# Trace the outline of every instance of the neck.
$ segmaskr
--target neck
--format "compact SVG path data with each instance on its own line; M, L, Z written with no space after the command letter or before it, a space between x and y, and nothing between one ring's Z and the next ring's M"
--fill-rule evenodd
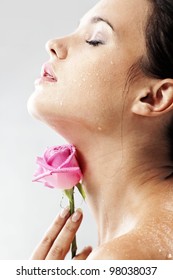
M129 130L127 135L122 135L121 129L116 135L112 132L108 133L100 128L97 132L84 127L80 122L78 124L71 121L67 126L63 120L59 120L57 128L55 123L51 126L57 131L66 138L69 143L73 143L76 147L78 152L78 158L83 174L83 184L87 198L87 202L90 206L97 224L99 236L99 242L102 243L122 234L127 232L131 229L141 220L141 216L150 208L152 202L153 192L155 197L165 189L164 187L170 179L166 180L172 172L173 168L171 163L168 159L167 143L157 134L158 130L153 132L154 136L144 131L143 136L141 129L134 131L134 128ZM133 135L130 134L132 131Z
M144 208L148 207L151 195L155 186L160 184L162 187L165 180L170 174L170 170L169 165L164 154L161 153L158 147L154 146L155 150L153 149L153 145L144 147L140 150L140 145L133 145L116 141L113 139L107 138L103 139L94 137L94 141L91 145L77 146L79 154L79 158L84 176L83 183L86 192L87 202L90 206L98 226L99 238L99 243L103 243L122 234L127 232L135 226L141 218L142 213L146 213ZM147 200L147 204L143 202Z

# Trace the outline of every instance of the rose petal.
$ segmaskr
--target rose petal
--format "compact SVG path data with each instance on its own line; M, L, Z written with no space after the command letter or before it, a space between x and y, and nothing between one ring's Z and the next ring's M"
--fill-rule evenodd
M37 163L39 166L37 170L34 175L35 178L32 180L35 182L41 182L46 186L52 188L70 189L78 183L82 178L82 173L81 171L75 155L76 151L75 147L72 145L64 145L60 146L54 146L46 150L43 157L37 157Z

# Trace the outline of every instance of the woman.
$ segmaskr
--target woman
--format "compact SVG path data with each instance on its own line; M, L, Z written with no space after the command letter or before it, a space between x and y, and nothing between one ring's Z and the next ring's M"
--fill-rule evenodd
M86 248L74 259L173 259L173 159L172 155L173 119L173 43L172 39L173 29L173 4L171 0L141 0L139 6L139 0L102 0L83 17L77 30L69 36L49 41L46 46L51 59L43 67L42 78L36 81L36 88L28 103L28 107L31 114L51 127L68 141L76 146L84 178L83 183L87 197L87 201L97 222L99 238L98 247L92 251L90 247ZM54 224L45 236L33 255L33 259L64 259L69 249L70 244L82 220L82 213L78 210L71 218L67 208L57 218Z

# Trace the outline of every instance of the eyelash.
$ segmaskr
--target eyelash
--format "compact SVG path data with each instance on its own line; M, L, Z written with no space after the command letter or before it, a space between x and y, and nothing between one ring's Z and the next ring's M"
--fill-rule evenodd
M86 40L86 44L87 42L90 46L91 45L95 47L101 45L105 44L101 41L93 40L90 41Z

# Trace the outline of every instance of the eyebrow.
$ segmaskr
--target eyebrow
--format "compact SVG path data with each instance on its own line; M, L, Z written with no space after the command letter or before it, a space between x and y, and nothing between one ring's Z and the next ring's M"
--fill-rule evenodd
M114 31L114 29L111 23L107 20L100 17L96 17L98 16L91 18L91 23L104 22L109 26L110 26L113 31Z
M114 32L114 29L112 25L109 21L98 16L94 16L96 17L92 17L90 20L90 23L93 23L91 24L95 23L102 22L106 23L110 28L111 26L111 28ZM82 20L80 20L79 25L81 21Z

